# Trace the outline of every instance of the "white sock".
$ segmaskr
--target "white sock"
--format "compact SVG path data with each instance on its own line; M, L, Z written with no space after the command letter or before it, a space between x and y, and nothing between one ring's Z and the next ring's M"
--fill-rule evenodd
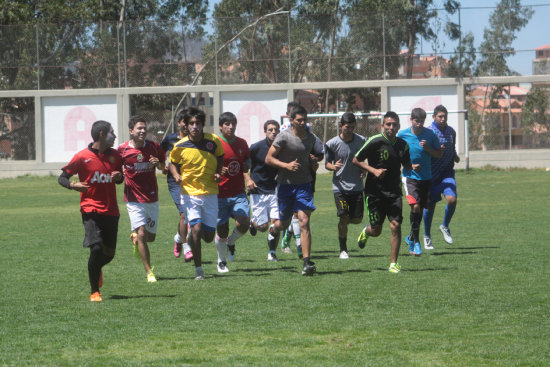
M185 254L191 251L191 248L189 244L188 243L184 243L183 245L183 249L184 253Z
M234 245L236 241L244 235L243 233L239 232L237 228L235 227L233 230L233 231L227 240L227 243L232 244Z
M223 239L216 235L215 242L218 254L218 263L223 261L226 262L226 256L228 239Z
M293 232L295 237L300 235L301 231L300 230L299 220L294 218L293 218L291 222L292 232Z
M181 244L183 242L181 237L178 231L174 236L174 241L179 244Z
M288 228L286 230L287 232L292 234L294 233L293 230L292 221L294 221L294 219L292 219L291 224L289 224Z

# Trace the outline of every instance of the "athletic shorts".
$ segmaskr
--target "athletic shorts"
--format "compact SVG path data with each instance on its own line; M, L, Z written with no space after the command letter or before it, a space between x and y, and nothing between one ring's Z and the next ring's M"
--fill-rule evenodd
M279 184L277 191L279 211L279 218L283 221L291 219L293 214L299 211L304 211L308 210L312 211L316 209L316 208L313 202L313 197L312 184L310 183L296 185L288 184Z
M253 221L259 226L269 222L271 218L273 220L279 219L278 199L276 194L250 194L250 202L252 209L252 213Z
M117 216L109 216L91 212L93 213L82 213L82 221L84 225L85 235L83 243L83 247L90 247L96 244L103 243L107 248L116 249L119 217Z
M156 234L158 228L159 206L158 200L157 202L149 203L127 202L126 204L129 215L131 226L132 231L134 231L140 227L144 225L146 231L152 234Z
M394 220L401 223L403 219L402 214L402 197L398 196L377 196L371 195L366 197L367 213L370 225L373 226L381 226L386 218L387 217L390 222Z
M405 177L402 177L403 185L406 195L407 200L409 205L418 204L423 208L425 208L428 200L430 189L431 180L417 180Z
M218 199L217 195L199 195L195 196L184 194L182 194L182 202L186 210L186 217L190 225L193 226L198 223L202 223L202 230L209 232L216 232L216 227L218 212Z
M185 209L181 201L181 188L180 184L174 181L168 181L168 188L174 202L180 214L180 215L185 213Z
M364 207L364 203L363 192L352 192L346 193L338 192L334 192L334 198L337 210L337 216L341 217L347 214L351 218L349 219L363 218Z
M247 196L244 193L230 198L218 198L218 212L217 225L221 225L227 223L230 217L234 218L237 217L250 217L250 208Z
M450 196L457 197L457 190L456 181L454 177L449 177L442 180L432 181L430 188L429 201L429 205L434 204L441 200L441 193L444 196Z

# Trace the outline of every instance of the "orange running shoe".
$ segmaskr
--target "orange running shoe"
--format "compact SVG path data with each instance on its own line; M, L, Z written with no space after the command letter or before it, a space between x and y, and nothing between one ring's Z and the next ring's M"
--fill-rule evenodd
M102 300L102 298L100 292L96 292L90 295L90 301L93 302L101 302Z

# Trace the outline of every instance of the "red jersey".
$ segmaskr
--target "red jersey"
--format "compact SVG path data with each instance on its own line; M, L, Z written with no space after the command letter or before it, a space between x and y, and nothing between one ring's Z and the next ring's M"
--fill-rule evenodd
M231 144L224 138L220 136L224 152L224 159L223 166L227 167L228 171L222 178L221 182L218 184L219 188L219 192L218 197L223 198L229 198L245 192L245 188L243 172L243 168L244 162L250 158L250 152L247 143L244 139L237 137L235 139Z
M114 181L111 178L111 172L116 171L122 172L122 161L120 155L116 150L109 148L105 153L101 154L95 149L92 149L90 143L89 147L75 154L70 163L61 169L70 175L78 175L80 182L86 182L89 186L88 190L80 193L81 201L81 212L86 213L95 212L99 214L113 216L119 216L119 211L116 196L116 189Z
M146 139L143 147L137 148L129 141L119 146L118 151L121 155L124 167L125 178L124 199L127 202L149 203L158 201L158 186L156 176L156 167L148 161L152 157L157 157L160 162L165 162L166 158L164 150L155 142Z

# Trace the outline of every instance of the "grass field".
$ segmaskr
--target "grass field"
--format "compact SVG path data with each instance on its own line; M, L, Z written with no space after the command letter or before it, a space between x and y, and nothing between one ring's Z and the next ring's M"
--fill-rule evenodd
M169 196L163 177L159 177L161 192L160 227L156 242L150 246L159 283L148 285L141 262L133 256L128 240L129 222L119 186L121 216L116 259L104 269L103 303L90 303L86 266L89 252L81 247L83 232L78 206L78 194L59 187L56 177L28 177L0 180L1 256L0 327L0 365L15 366L135 366L140 365L219 366L539 366L550 365L550 263L548 215L550 173L535 170L493 171L458 172L459 204L451 226L456 244L445 245L437 229L442 219L443 205L437 206L433 234L435 250L416 259L408 255L406 246L402 245L400 261L403 271L399 274L389 274L389 225L385 226L382 237L370 240L365 250L359 250L354 242L361 226L351 226L349 236L350 260L339 260L335 211L329 175L321 175L317 184L316 203L318 209L312 216L313 254L319 273L312 277L301 277L297 255L279 253L279 263L268 263L265 234L243 237L237 244L237 261L229 264L230 273L217 275L215 245L204 245L206 281L193 281L194 267L171 254L178 214ZM408 234L408 207L405 207L403 232Z

